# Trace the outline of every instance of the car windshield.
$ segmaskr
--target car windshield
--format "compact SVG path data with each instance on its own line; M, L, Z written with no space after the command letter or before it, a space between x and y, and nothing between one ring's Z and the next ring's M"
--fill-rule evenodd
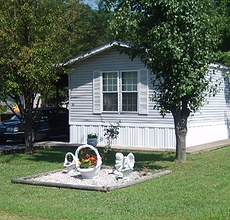
M16 121L19 121L19 119L21 116L20 112L19 114L18 112L16 116L15 113L10 119L10 120L14 121L18 120ZM38 112L34 110L33 109L32 114L33 118L35 115L36 113L38 118Z
M20 113L17 114L18 116L15 115L10 118L10 120L19 120L18 115L20 118Z

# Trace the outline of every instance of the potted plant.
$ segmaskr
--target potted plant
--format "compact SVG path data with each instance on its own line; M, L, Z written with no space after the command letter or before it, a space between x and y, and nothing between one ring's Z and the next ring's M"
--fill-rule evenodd
M95 147L97 146L98 140L98 135L95 133L89 133L87 136L87 144L92 146Z

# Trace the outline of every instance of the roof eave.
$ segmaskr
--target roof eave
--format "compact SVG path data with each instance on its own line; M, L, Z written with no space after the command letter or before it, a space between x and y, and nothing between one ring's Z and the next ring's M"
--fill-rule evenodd
M92 56L108 49L115 46L124 47L128 48L131 47L127 44L123 42L115 41L113 41L108 43L95 48L87 52L73 58L61 65L65 66L69 66L81 60L88 58Z

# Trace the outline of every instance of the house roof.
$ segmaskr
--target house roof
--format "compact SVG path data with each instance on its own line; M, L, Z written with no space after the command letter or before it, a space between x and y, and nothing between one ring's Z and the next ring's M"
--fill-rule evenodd
M83 59L85 59L90 57L94 55L109 49L112 47L116 46L129 48L130 46L127 44L123 42L116 41L112 41L112 42L107 43L93 49L77 56L72 58L68 61L62 64L63 66L67 66L72 64Z

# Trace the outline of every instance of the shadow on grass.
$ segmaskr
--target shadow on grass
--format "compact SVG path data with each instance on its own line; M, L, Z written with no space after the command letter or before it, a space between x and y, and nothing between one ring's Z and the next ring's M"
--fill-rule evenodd
M175 159L175 153L169 152L145 152L135 151L131 153L133 153L135 157L135 168L154 169L166 169L167 167L167 163L161 163L164 162L173 162ZM67 148L53 147L53 148L41 150L37 150L34 156L27 158L28 160L39 161L46 161L52 163L63 163L65 155L68 152L72 152L74 155L75 153L76 148ZM102 157L103 165L110 166L114 166L115 162L115 155L118 151L114 150L110 151L108 154L104 154L102 148L98 149L99 153ZM121 150L123 151L118 150L120 151L119 152L123 153L125 157L130 151Z
M20 154L12 153L11 154L7 154L6 153L7 157L1 157L3 158L2 162L7 164L8 163L9 163L19 158L20 157L22 156Z

